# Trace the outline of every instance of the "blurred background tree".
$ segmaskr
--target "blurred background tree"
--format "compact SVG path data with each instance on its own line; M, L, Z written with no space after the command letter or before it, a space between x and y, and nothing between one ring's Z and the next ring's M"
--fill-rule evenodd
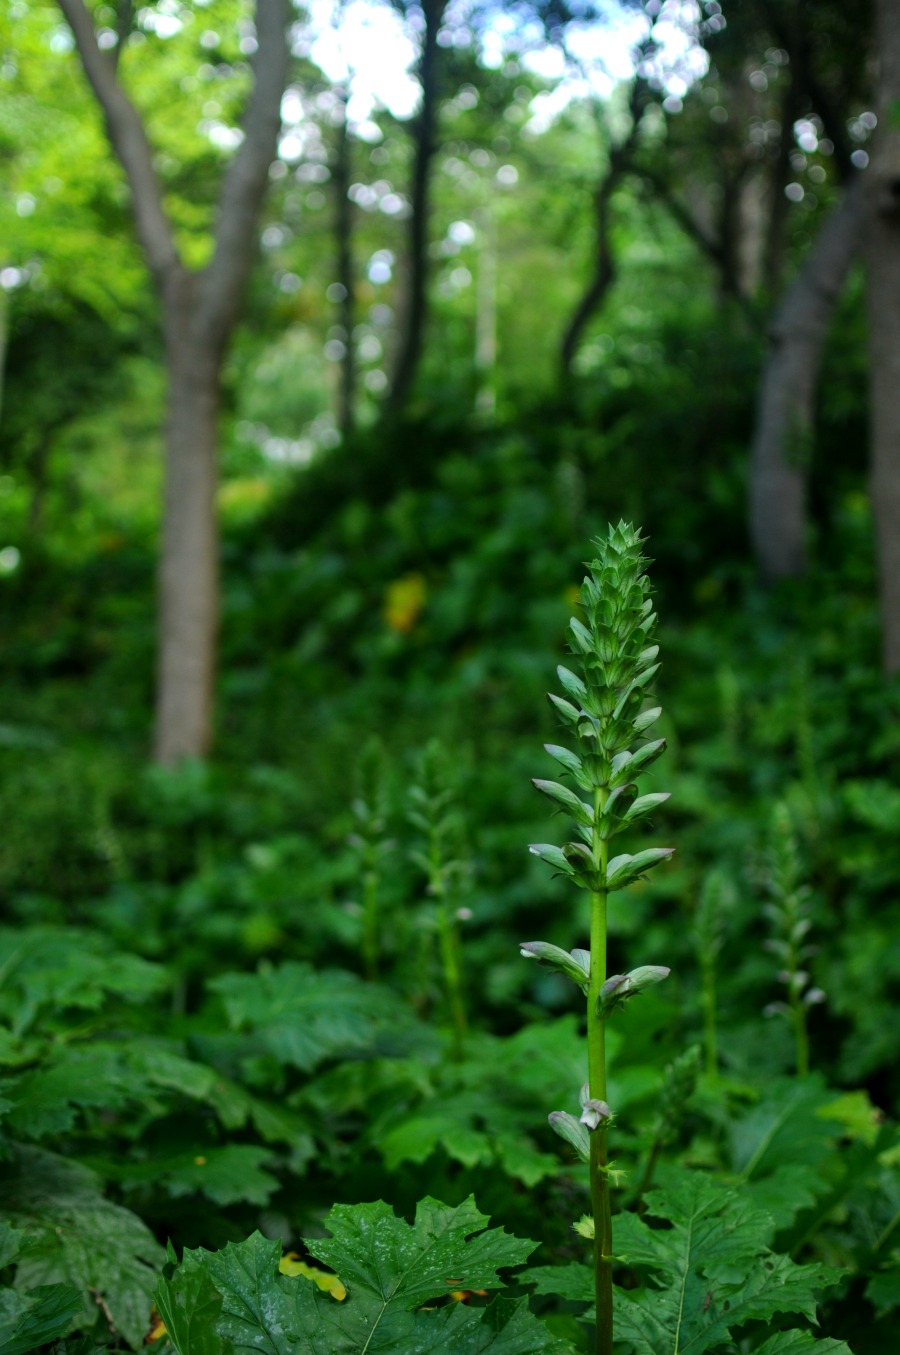
M218 609L216 511L261 524L270 510L296 549L310 542L303 501L333 478L335 511L361 494L373 508L434 477L452 447L507 430L565 485L576 532L588 511L637 513L690 574L754 565L770 584L816 567L818 545L865 487L861 290L856 261L864 222L859 193L874 128L871 14L835 4L703 3L408 5L347 0L288 10L167 0L141 7L64 0L60 13L15 0L2 20L4 104L0 148L12 193L4 199L4 501L10 549L20 554L65 535L65 522L154 532L161 472L157 428L164 419L189 475L171 448L162 541L156 756L166 762L209 750ZM77 61L81 55L126 176L117 167ZM141 269L141 247L157 283L154 296Z
M225 20L238 54L251 55L251 89L239 127L220 123L217 140L234 150L210 221L210 199L200 204L206 241L194 234L194 249L209 256L199 268L178 244L177 222L164 207L164 180L158 172L142 115L119 83L120 55L131 33L134 15L131 0L119 0L115 29L95 26L95 17L81 0L59 0L86 76L102 111L106 134L127 178L137 234L160 302L167 383L166 465L161 555L155 757L164 764L204 754L211 746L218 618L218 546L216 510L219 391L221 369L238 315L256 247L258 220L279 133L281 100L288 78L288 0L260 0L253 14L254 34L241 34L239 10L217 16ZM220 45L219 33L207 29L198 41L207 50Z

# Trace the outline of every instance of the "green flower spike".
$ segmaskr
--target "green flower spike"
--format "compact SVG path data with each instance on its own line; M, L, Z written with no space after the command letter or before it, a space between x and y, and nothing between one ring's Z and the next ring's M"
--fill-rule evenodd
M673 847L654 847L610 857L609 841L647 818L669 798L666 793L639 794L636 778L649 769L665 750L664 738L643 740L662 712L647 702L648 690L659 668L653 634L656 623L639 532L622 522L595 543L597 553L580 592L581 617L570 620L569 637L574 666L557 669L563 695L549 694L567 737L566 744L545 745L569 785L538 777L534 787L573 822L573 838L561 846L534 843L529 850L590 895L590 949L568 951L546 942L523 942L520 953L555 969L578 984L587 998L588 1060L589 1081L583 1095L581 1120L562 1111L551 1114L550 1125L590 1163L596 1302L596 1355L611 1355L613 1338L611 1259L613 1255L607 1139L611 1117L606 1099L605 1024L610 1015L632 998L669 975L666 966L645 965L624 974L607 975L607 908L609 895L640 880L672 855Z

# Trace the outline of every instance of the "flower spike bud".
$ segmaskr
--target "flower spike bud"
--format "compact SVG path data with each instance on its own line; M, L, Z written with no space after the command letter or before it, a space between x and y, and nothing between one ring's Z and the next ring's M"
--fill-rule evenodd
M598 1010L605 1016L624 1006L627 1001L660 982L670 974L670 968L662 966L641 966L624 975L612 975L601 987L598 1002Z
M609 1124L612 1118L612 1113L608 1104L604 1101L596 1099L588 1099L584 1105L579 1123L586 1126L590 1132Z
M547 943L525 942L521 954L550 965L577 982L586 994L589 1083L580 1089L581 1118L557 1110L549 1118L552 1128L590 1164L591 1216L576 1227L581 1236L593 1240L597 1352L610 1352L613 1346L612 1239L611 1189L618 1179L608 1155L607 1130L613 1117L605 1098L607 1082L604 1028L609 1014L668 975L668 967L648 966L606 977L608 896L640 880L671 857L673 847L651 847L610 857L610 842L618 833L629 832L664 804L668 797L664 791L644 792L638 781L665 751L665 738L645 739L662 712L648 698L659 667L653 634L656 624L640 533L623 521L594 542L597 557L589 563L579 596L580 613L568 626L570 665L556 669L562 694L548 693L566 742L545 744L546 751L561 770L566 784L537 777L532 784L571 821L570 840L560 844L532 843L530 851L590 896L590 950L564 951Z
M590 977L589 962L589 953L582 951L568 952L550 943L539 941L521 942L519 947L521 955L526 958L533 958L571 979L586 992Z

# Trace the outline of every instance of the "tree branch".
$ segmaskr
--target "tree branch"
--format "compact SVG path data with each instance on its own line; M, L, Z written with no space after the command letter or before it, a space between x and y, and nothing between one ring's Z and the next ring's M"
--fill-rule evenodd
M110 53L113 69L117 70L122 51L133 29L133 0L119 0L116 25L116 44Z
M59 6L72 32L84 71L103 110L108 138L125 171L131 192L138 236L158 288L172 268L181 264L171 225L163 207L161 189L152 162L152 153L139 114L118 83L112 63L101 51L97 43L92 21L83 0L58 0Z
M417 67L417 77L421 92L419 111L410 125L413 142L412 180L410 190L410 212L407 239L407 283L403 300L399 342L394 361L388 407L392 414L402 413L420 361L427 313L428 243L428 220L433 161L437 149L439 76L443 65L438 39L447 6L447 0L423 0L422 7L425 23Z
M665 178L655 170L645 165L635 166L635 171L656 193L675 221L682 229L720 269L724 265L725 257L721 242L710 236L697 218L690 211L675 195Z
M809 33L805 18L792 24L779 0L763 0L762 9L780 46L786 49L795 69L797 83L809 99L815 112L821 116L826 131L835 148L835 158L840 178L845 182L854 174L851 156L853 147L847 132L846 120L838 104L819 77L815 64Z
M256 15L257 50L253 61L254 83L242 123L244 139L227 171L218 206L214 256L202 275L198 319L222 343L236 320L245 283L253 263L259 215L267 184L269 168L276 155L281 119L281 103L288 77L290 56L287 31L290 9L288 0L257 0Z
M723 290L735 299L751 326L756 329L757 323L751 300L740 285L725 235L712 236L695 215L675 194L663 175L646 165L633 165L631 171L653 189L676 223L716 266L722 280ZM742 177L748 172L749 166L745 164L738 173L725 187L726 192L736 191Z
M785 292L770 325L768 350L759 391L750 463L749 526L756 560L765 581L771 583L785 577L798 577L805 573L809 458L814 432L816 394L823 349L834 310L859 247L863 226L862 180L857 175L850 183L842 202L828 214L800 271Z
M612 197L627 170L638 139L641 121L648 105L641 82L633 82L629 103L632 124L621 142L610 147L607 171L594 192L595 239L594 244L594 273L566 328L560 350L561 361L564 373L571 370L584 329L595 311L599 309L616 277L616 263L610 238ZM596 109L598 126L603 129L602 114L598 105Z

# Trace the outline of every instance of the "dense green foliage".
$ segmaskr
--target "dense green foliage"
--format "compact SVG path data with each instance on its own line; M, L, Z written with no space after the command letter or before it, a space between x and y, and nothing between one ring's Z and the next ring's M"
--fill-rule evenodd
M0 17L0 162L14 191L0 202L5 352L0 479L0 895L0 1355L84 1355L149 1348L179 1355L586 1352L592 1336L591 1207L576 1100L587 1073L581 977L589 937L584 895L527 852L531 842L567 876L579 851L555 806L585 817L537 760L546 741L585 794L598 789L590 734L542 700L560 662L568 700L599 714L577 683L579 625L601 637L608 618L577 601L588 544L623 517L646 530L662 664L650 683L666 755L665 836L679 851L612 901L608 940L610 975L664 963L671 976L617 1013L607 1032L617 1342L637 1355L884 1355L900 1342L900 1082L896 1006L900 984L900 688L880 673L871 523L865 492L861 287L852 281L827 350L810 474L811 575L766 594L756 584L744 533L747 455L772 276L739 298L652 188L664 173L679 202L723 203L730 180L784 171L805 188L784 225L784 267L800 262L839 179L826 137L793 161L757 135L783 115L783 51L747 0L716 47L719 5L703 6L714 67L674 103L653 86L632 176L614 189L611 234L619 274L564 380L557 348L595 250L593 196L626 120L622 91L537 118L551 83L512 57L492 69L466 44L446 48L432 220L432 327L414 397L401 419L381 421L381 397L400 297L402 212L381 207L409 176L409 126L380 108L352 140L357 212L359 392L357 430L338 443L332 411L337 344L330 186L335 91L312 62L305 28L245 322L229 357L221 425L222 612L215 757L169 769L150 766L163 384L153 299L139 263L120 178L52 7L15 1ZM216 185L247 79L238 38L247 7L228 1L213 33L210 7L180 5L183 45L153 27L166 4L142 6L122 64L149 121L169 208L190 262L205 260ZM864 21L848 33L844 6L819 5L807 55L865 143ZM488 374L472 360L489 241L497 244L497 362ZM658 807L661 790L649 758L632 815ZM532 935L564 969L522 962L519 946ZM625 741L646 714L636 688Z
M214 765L143 771L139 676L147 645L133 621L106 655L93 644L111 602L139 621L140 593L125 593L122 566L106 577L106 592L80 590L95 564L72 565L67 586L83 599L82 659L50 659L38 676L12 653L7 682L4 875L14 925L4 932L4 1219L29 1240L6 1272L26 1298L42 1285L75 1285L89 1329L140 1343L165 1244L212 1248L262 1228L310 1257L333 1201L387 1200L404 1214L428 1193L455 1206L469 1193L507 1229L544 1241L543 1266L579 1256L567 1222L588 1207L586 1192L546 1122L547 1107L568 1107L586 1069L568 981L515 960L521 937L537 934L568 948L585 923L525 848L548 828L530 785L535 737L558 738L554 713L538 705L571 604L563 567L572 550L550 467L513 465L493 495L501 525L457 546L445 527L475 513L504 453L492 434L448 512L448 489L428 484L388 500L387 511L414 492L416 533L435 546L429 554L384 541L377 525L338 551L340 521L321 515L332 546L306 552L294 569L321 632L315 663L282 648L283 600L267 581L226 631L226 752ZM896 824L888 767L896 752L896 699L869 659L870 613L797 590L767 601L735 579L721 602L700 579L689 607L671 587L661 675L677 857L613 915L610 945L616 971L664 957L674 976L628 1008L608 1034L620 1191L625 1206L645 1192L648 1161L668 1203L645 1200L674 1221L685 1163L718 1188L712 1217L730 1218L729 1189L758 1215L742 1256L793 1255L806 1270L780 1298L802 1313L816 1291L822 1329L864 1355L890 1341L899 1293L893 1240L898 1200L895 1043L890 1012L898 976L884 939L895 925ZM811 1075L796 1079L791 1025L763 1012L781 999L780 958L765 949L764 911L804 879L817 953L805 962L827 999L808 1011ZM447 899L460 934L468 1028L461 1059L448 1058L455 1040L427 852L428 823L442 824ZM703 974L715 982L718 1059L701 1077L660 1069L704 1033ZM22 631L60 603L51 590L60 568L51 559L17 577ZM576 1282L545 1280L567 1303L533 1300L558 1341L575 1343ZM378 983L366 979L365 904L375 862L379 924ZM715 1262L699 1259L696 1322L715 1336ZM648 1297L662 1278L628 1233L617 1281L649 1272ZM773 800L793 843L792 883L771 853ZM756 1288L743 1309L761 1346L777 1310ZM243 559L272 550L266 519L232 537ZM264 632L272 664L241 669L240 648ZM429 783L415 755L438 732L445 742ZM357 591L356 623L327 609ZM386 618L406 598L414 619L398 630ZM85 690L95 691L90 724L81 724ZM860 659L844 658L848 619ZM404 784L420 787L411 819ZM391 589L419 577L423 591Z

